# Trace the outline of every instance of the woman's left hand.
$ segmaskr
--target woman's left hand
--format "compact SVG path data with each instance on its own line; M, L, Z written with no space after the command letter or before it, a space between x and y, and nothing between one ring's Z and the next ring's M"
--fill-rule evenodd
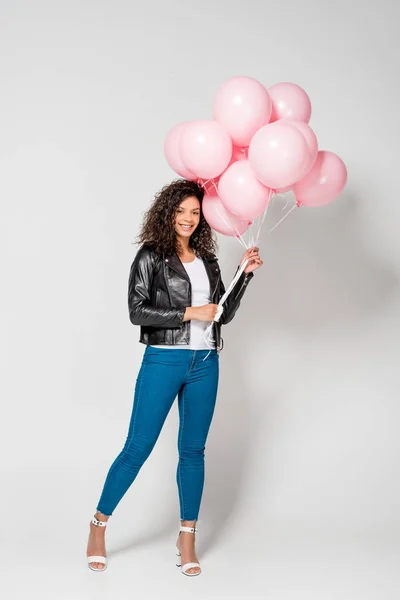
M258 253L259 247L251 247L246 251L240 262L241 265L247 258L249 261L243 271L247 274L254 271L260 267L263 263Z

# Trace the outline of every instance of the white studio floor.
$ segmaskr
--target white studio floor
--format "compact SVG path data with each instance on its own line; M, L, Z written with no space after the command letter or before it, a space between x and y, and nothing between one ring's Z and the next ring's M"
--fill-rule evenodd
M328 526L313 530L303 526L267 525L268 514L262 518L255 515L234 514L220 530L205 519L199 520L196 547L203 571L199 577L185 577L175 565L174 545L177 532L173 522L129 523L128 501L113 517L107 532L108 567L104 573L91 572L86 564L85 554L90 515L86 508L86 498L78 498L74 507L56 506L53 494L46 508L40 505L36 492L51 481L52 490L63 489L62 474L58 482L54 471L42 470L31 479L32 495L25 500L14 489L14 511L2 515L0 596L5 599L92 600L157 597L189 598L237 597L241 598L258 597L279 600L398 600L400 588L399 547L392 532L368 533L342 532ZM9 484L16 479L5 474L2 481ZM62 518L60 523L55 523L57 514Z
M143 540L137 545L133 539L131 547L115 538L109 545L109 565L105 573L94 573L86 567L84 554L85 538L72 527L67 534L63 547L55 548L59 543L42 542L38 539L32 540L19 549L12 545L3 546L1 586L6 599L38 598L55 600L114 599L170 596L180 598L193 596L204 597L261 597L276 600L362 600L395 600L399 595L398 550L371 539L358 544L342 541L335 544L318 542L307 537L271 536L260 546L255 536L251 544L243 544L243 537L232 529L228 538L206 552L201 551L207 540L197 542L203 572L200 576L191 578L184 576L174 564L173 544L174 534L149 541ZM74 532L80 536L76 539L71 539Z

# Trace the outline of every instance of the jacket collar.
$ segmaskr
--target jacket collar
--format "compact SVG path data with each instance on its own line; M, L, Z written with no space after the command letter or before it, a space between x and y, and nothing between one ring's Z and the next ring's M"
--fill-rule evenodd
M178 255L175 252L170 254L166 254L164 257L165 264L178 273L181 277L190 282L190 279L184 266ZM213 292L217 282L219 278L219 270L215 269L214 263L218 260L214 255L214 257L202 258L210 281L210 288Z
M182 262L176 253L174 252L175 253L167 254L165 256L165 263L171 268L179 274L180 276L188 281L190 281L189 277L185 268Z

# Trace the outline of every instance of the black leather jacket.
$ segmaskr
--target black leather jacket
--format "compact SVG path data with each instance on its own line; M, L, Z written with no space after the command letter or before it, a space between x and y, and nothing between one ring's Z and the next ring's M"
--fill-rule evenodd
M190 344L190 321L183 321L186 308L191 306L191 285L189 277L181 261L176 253L160 256L149 246L143 245L138 251L130 270L128 289L128 303L130 320L133 324L141 326L140 335L140 342L149 345L180 345L184 346ZM233 319L253 273L245 274L243 273L225 302L223 313L218 323L213 324L213 335L215 342L215 349L219 352L223 346L223 341L221 337L221 325L228 323ZM220 299L225 292L225 288L222 280L217 258L202 258L210 281L210 303L218 304Z

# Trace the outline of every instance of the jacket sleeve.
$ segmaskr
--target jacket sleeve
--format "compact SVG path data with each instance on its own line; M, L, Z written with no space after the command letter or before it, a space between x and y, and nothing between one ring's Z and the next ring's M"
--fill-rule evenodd
M176 308L162 308L156 307L151 304L151 288L153 280L154 261L148 248L142 246L137 253L130 270L128 285L128 304L130 321L135 325L144 326L150 326L160 328L165 328L182 327L186 307Z
M243 272L225 302L223 308L223 312L220 319L221 324L228 324L234 317L236 312L240 305L241 300L246 290L248 284L254 275L253 271L248 274ZM220 298L226 292L222 279L220 281ZM241 267L237 267L236 274L239 269Z

